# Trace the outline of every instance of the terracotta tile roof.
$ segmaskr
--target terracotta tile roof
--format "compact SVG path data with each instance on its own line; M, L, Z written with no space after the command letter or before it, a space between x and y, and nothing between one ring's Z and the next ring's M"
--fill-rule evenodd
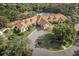
M20 23L18 23L14 26L19 29L23 27L24 26Z
M48 16L41 16L42 18L48 20Z
M60 13L56 13L58 14L51 14L50 17L52 20L56 20L56 21L60 20L64 21L67 20L67 17Z
M35 24L37 20L37 16L33 16L35 17L31 17L30 19L33 25L34 24Z
M49 23L47 17L45 16L41 16L37 21L38 24L44 25Z
M23 27L27 27L32 24L35 23L36 23L37 17L38 16L36 16L26 19L22 20L22 21L17 23L15 26L16 27L19 29Z
M19 29L23 27L28 27L29 25L38 23L39 24L44 25L49 23L49 19L51 19L51 21L54 20L58 21L58 20L62 19L60 20L64 21L68 18L67 17L60 13L56 14L52 14L49 16L38 16L40 15L32 17L27 19L25 19L17 23L15 26Z

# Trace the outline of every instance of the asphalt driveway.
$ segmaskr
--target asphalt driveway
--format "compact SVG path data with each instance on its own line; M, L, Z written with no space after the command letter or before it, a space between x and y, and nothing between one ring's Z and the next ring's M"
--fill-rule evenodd
M32 41L33 44L35 44L35 42L38 38L38 37L42 36L46 34L46 32L42 30L40 30L38 31L37 29L33 31L28 37L28 39Z
M34 49L34 51L32 55L35 56L73 56L74 55L74 51L75 51L79 50L79 46L75 45L78 44L79 44L79 38L76 43L76 40L74 43L76 44L73 44L73 46L63 51L50 51L43 48L41 48L35 47ZM37 38L46 34L46 32L42 30L38 31L39 30L34 30L28 37L32 42L34 46L35 46L35 42L37 39ZM79 30L78 28L79 28L78 24L77 26L77 30ZM77 42L78 42L78 43L77 44Z

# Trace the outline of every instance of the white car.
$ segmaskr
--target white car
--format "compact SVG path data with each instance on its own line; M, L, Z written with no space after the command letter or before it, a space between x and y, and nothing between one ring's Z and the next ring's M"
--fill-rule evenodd
M2 31L0 31L0 36L3 36L4 35Z

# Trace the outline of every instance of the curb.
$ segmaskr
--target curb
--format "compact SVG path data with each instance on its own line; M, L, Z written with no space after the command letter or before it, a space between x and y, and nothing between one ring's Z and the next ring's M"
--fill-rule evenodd
M35 29L32 33L27 36L27 38L31 35L32 35L33 32L37 30Z
M72 45L67 48L62 50L56 50L58 51L53 50L49 50L44 48L46 51L53 52L62 52L72 47Z

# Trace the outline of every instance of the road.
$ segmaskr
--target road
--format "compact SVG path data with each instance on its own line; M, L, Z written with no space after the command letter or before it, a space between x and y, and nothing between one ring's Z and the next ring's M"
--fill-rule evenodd
M76 40L74 43L76 44L73 44L73 46L63 51L50 51L43 48L34 48L34 51L32 55L35 56L73 56L74 52L75 51L79 50L79 46L76 45L77 43L79 45L79 41L78 39L76 43ZM36 30L32 32L28 37L32 42L35 47L35 42L37 39L37 38L46 34L47 33L42 30L38 31ZM79 29L79 25L77 23L76 27L78 31Z

